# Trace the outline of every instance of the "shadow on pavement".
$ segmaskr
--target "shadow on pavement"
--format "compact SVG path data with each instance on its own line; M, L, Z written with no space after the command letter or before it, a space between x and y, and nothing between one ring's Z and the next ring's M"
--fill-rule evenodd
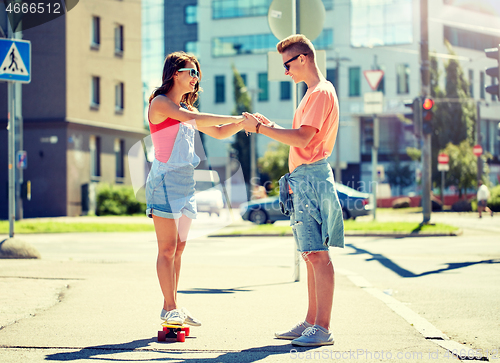
M366 254L372 256L371 258L367 258L366 261L376 261L385 267L391 270L400 276L404 278L413 278L420 277L428 275L437 274L448 271L454 270L471 266L479 264L499 264L500 260L496 259L492 259L479 261L475 261L455 263L446 263L447 267L416 274L400 266L388 258L381 254L372 253L367 250L359 248L351 244L346 244L346 246L350 247L356 251L350 255Z
M74 361L79 360L114 361L167 361L174 360L178 362L216 363L223 362L229 362L248 363L258 361L273 355L291 354L292 348L296 354L299 354L318 347L294 347L290 344L280 345L271 345L246 349L239 351L222 351L217 357L211 358L204 358L199 356L205 352L197 350L195 351L185 350L163 349L156 347L148 348L149 344L157 340L153 338L133 341L128 343L87 347L71 352L64 352L47 355L44 360L51 361ZM113 354L128 353L148 353L165 354L165 357L155 358L114 357ZM182 358L181 355L190 353L198 356L190 358ZM206 350L210 354L218 354L217 350Z
M179 290L178 293L183 294L227 294L239 292L248 292L253 291L252 288L259 287L273 286L280 285L294 284L295 282L288 281L290 282L275 283L269 284L251 285L232 288L223 289L209 288L195 288L187 290Z

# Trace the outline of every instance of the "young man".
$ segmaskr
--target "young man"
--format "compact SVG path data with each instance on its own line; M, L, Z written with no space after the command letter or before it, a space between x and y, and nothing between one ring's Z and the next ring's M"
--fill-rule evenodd
M329 331L334 289L334 270L329 254L329 246L344 247L344 228L341 208L337 195L332 170L326 159L331 153L334 146L339 125L339 109L337 96L333 85L324 78L316 64L314 46L304 35L293 35L279 42L276 49L282 56L285 73L291 77L296 84L303 81L308 85L308 90L297 109L294 116L292 129L285 129L277 126L261 115L244 114L246 118L243 123L246 131L260 133L280 142L290 145L289 164L290 172L280 179L280 204L284 213L289 215L297 247L305 261L307 268L308 308L305 320L288 331L276 333L276 338L292 340L292 344L302 346L320 346L334 343L333 334Z

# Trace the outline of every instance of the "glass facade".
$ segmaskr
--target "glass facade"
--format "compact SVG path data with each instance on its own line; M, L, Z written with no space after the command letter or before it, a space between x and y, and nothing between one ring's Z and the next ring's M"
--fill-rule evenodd
M141 68L143 87L144 125L148 125L147 118L147 109L149 97L155 88L161 86L163 65L165 54L164 14L164 0L142 0L141 4L142 10L142 26L141 30L142 36L142 45Z
M500 43L500 37L498 36L474 32L467 30L455 28L454 27L444 26L444 38L449 41L451 45L475 50L482 51L481 52L488 48L493 48L497 47Z
M212 56L215 57L231 56L247 54L261 54L276 50L276 44L280 41L272 34L256 34L252 35L237 36L223 37L217 37L212 39ZM324 29L318 38L313 43L316 49L324 49L333 47L333 29Z
M474 11L489 15L500 16L500 2L497 0L473 0L475 1L469 0L443 0L445 5L449 5L456 6L468 11Z
M262 16L267 16L272 0L212 0L212 19L231 18L239 17ZM326 10L333 10L333 0L322 0Z
M409 44L413 43L413 21L412 0L350 0L351 8L351 46L356 47L366 47Z

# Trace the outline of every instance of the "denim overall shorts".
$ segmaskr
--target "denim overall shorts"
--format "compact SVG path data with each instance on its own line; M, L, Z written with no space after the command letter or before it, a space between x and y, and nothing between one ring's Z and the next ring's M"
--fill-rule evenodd
M195 152L195 135L196 131L191 125L180 122L179 128L169 160L165 163L160 161L155 158L152 164L146 183L146 196L147 208L146 213L151 219L153 215L164 218L177 219L184 215L192 219L196 219L197 213L196 201L194 196L195 190L194 170L200 164L200 159Z

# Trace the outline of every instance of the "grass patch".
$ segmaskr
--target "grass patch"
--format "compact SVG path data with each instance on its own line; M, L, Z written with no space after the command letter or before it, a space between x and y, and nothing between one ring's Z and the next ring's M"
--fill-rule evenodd
M385 233L401 233L403 234L420 233L450 234L459 230L459 228L445 224L425 225L421 227L419 223L411 222L378 222L374 221L364 222L358 222L350 220L344 222L345 232L376 233L384 234ZM227 235L251 234L262 235L279 235L283 236L292 233L291 227L287 226L276 226L269 224L265 225L258 225L245 229L238 230L227 233Z
M78 222L72 223L49 221L29 221L24 220L15 222L14 230L16 234L52 233L74 233L97 232L139 232L154 231L154 226L146 224L114 223L96 223L88 222L80 223ZM0 221L0 234L9 234L9 221Z

